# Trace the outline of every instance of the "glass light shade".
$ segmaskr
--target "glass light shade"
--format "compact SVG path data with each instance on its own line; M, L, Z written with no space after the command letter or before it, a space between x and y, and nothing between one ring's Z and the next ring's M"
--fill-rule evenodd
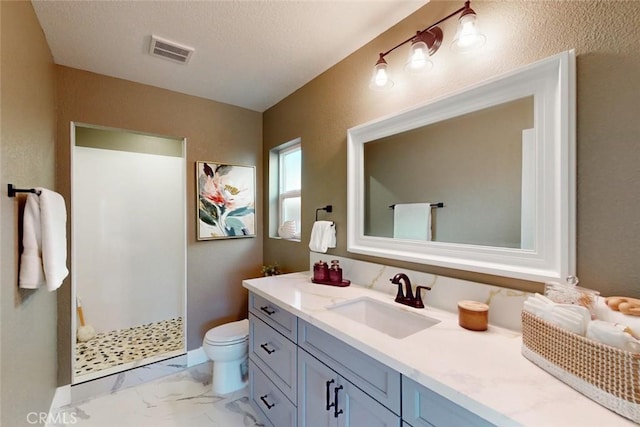
M389 89L393 86L393 82L390 78L387 71L387 65L386 61L382 60L376 63L371 81L369 87L375 90L384 90Z
M462 15L459 20L458 30L452 43L452 50L459 53L465 53L480 47L484 45L486 38L476 27L476 13L471 12Z
M405 65L405 71L416 74L428 71L433 67L433 63L429 58L429 49L427 45L424 41L418 41L411 44L408 61Z

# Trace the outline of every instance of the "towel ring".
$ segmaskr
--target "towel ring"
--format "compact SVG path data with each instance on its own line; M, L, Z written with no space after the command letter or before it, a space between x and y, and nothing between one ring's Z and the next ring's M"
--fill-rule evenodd
M318 211L323 210L329 213L333 212L332 211L332 205L326 205L326 206L319 208L316 209L315 218L316 223L318 220Z

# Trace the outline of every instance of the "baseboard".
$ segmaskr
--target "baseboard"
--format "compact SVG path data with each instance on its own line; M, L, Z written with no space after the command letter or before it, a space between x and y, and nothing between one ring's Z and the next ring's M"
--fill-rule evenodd
M71 404L71 385L65 385L57 388L56 390L50 406L49 413L51 414L53 409L59 408L63 406Z
M209 361L209 359L202 347L196 348L198 349L191 350L187 352L187 367L191 367L200 364L205 363Z
M82 400L88 398L85 396L72 396L72 389L71 385L65 385L57 388L51 403L49 411L50 415L54 410L63 406L69 405L74 401ZM92 397L114 390L114 386L112 382L116 381L116 375L111 375L91 381L84 384L76 384L74 390L78 390L84 386L95 385L101 382L108 383L104 387L103 393L99 393L92 389L87 397ZM184 364L182 369L209 362L209 359L202 347L187 352L186 357L186 367ZM145 370L140 372L147 372L154 364L138 368ZM138 382L151 381L156 378L150 377ZM172 362L177 359L170 359L167 363ZM173 368L180 368L176 364ZM135 371L129 371L126 373L132 373ZM80 393L74 391L74 395ZM124 383L119 386L124 386ZM156 366L160 366L158 363Z

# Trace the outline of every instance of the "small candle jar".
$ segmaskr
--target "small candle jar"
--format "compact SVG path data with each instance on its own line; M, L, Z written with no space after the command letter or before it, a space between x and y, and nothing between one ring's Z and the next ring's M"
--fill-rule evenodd
M488 329L488 312L489 306L486 304L474 301L459 301L458 303L459 325L464 328L475 331L483 331Z

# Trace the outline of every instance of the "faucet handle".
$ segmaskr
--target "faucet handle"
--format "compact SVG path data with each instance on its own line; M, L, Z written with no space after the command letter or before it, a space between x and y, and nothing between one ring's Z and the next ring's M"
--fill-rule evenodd
M415 307L418 308L423 308L425 307L421 296L421 290L423 289L427 290L431 290L431 287L425 286L420 286L420 285L416 287L416 298Z

